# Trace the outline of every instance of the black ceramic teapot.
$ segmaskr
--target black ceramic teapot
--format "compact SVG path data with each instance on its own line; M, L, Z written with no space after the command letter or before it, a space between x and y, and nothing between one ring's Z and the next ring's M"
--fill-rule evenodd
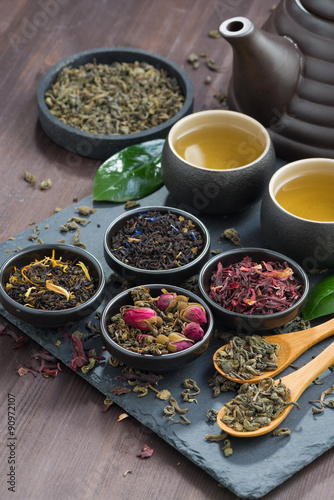
M334 158L334 0L281 0L261 29L256 27L248 18L237 17L224 21L219 28L220 35L233 47L233 71L228 90L228 103L230 108L250 115L260 121L268 130L274 143L277 155L288 160L293 160L308 157L321 157Z

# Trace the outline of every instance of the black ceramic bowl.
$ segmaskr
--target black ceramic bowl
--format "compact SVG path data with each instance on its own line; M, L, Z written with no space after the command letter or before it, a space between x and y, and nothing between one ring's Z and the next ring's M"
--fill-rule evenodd
M39 118L41 125L46 134L57 144L74 153L87 157L105 160L117 152L129 146L155 139L166 137L171 126L182 117L192 112L194 96L192 83L186 72L180 67L169 59L149 51L132 48L117 47L119 48L102 48L89 50L72 55L59 62L46 73L39 84L37 95ZM45 93L52 86L61 70L67 66L78 67L94 60L102 64L111 64L115 62L123 62L132 63L136 61L144 61L159 69L165 69L168 75L177 79L180 88L185 98L184 106L171 118L162 124L147 130L126 135L112 135L92 134L74 128L63 123L51 114L45 102Z
M322 175L332 178L334 171L334 159L326 158L306 158L284 165L275 172L267 186L262 199L261 212L261 226L263 234L270 247L289 256L297 261L305 270L334 268L334 220L313 220L290 212L279 203L276 197L279 190L294 179L307 179L309 175L316 174L320 179ZM305 193L304 200L306 206L317 208L321 204L318 200L315 192L314 199ZM328 195L324 191L323 197L324 201ZM331 200L334 195L331 189Z
M113 271L120 275L124 279L134 284L161 282L171 284L178 284L199 272L203 265L208 260L210 249L210 234L202 222L191 214L182 210L174 208L162 206L155 206L153 207L141 207L125 213L117 218L107 227L104 237L104 256L106 261ZM142 269L126 264L112 254L110 247L111 237L120 230L129 219L138 214L144 213L148 210L156 210L163 214L169 211L192 221L200 231L204 240L204 246L200 254L192 261L185 265L171 269L151 270Z
M0 302L5 309L12 315L21 320L39 327L57 327L77 322L91 314L98 308L102 301L105 287L105 279L102 267L93 255L82 249L70 245L54 244L41 244L28 247L17 253L5 261L0 270ZM88 300L84 303L76 307L55 311L46 311L30 308L18 303L10 297L5 291L5 287L11 273L15 267L19 268L29 264L36 259L41 260L45 257L51 257L54 249L56 260L61 257L62 261L72 261L77 260L83 262L89 270L90 275L97 279L97 288L95 294Z
M253 332L267 330L277 328L282 326L296 317L301 310L309 290L309 283L307 275L299 265L289 258L279 253L265 249L257 248L243 248L221 253L210 259L200 272L199 281L199 286L200 292L204 299L212 310L215 317L221 321L222 326L238 332ZM283 311L271 314L261 315L254 315L238 313L230 311L222 307L212 300L209 296L212 272L216 270L219 261L222 263L223 267L240 262L246 256L250 257L253 262L261 263L261 261L268 262L286 262L294 273L294 277L298 279L303 287L303 294L295 304Z
M161 160L161 171L164 184L174 199L186 206L191 207L198 212L213 214L228 214L245 210L261 199L266 186L275 170L276 162L274 148L269 134L265 127L256 120L245 114L228 110L219 110L213 109L193 113L184 117L173 125L164 144ZM217 163L207 157L202 145L195 142L199 139L191 139L191 135L199 130L211 134L215 132L223 137L219 144L229 143L234 151L230 153L230 160L226 161L224 152L214 150L217 145L212 137L213 157L217 157ZM236 134L234 141L224 136L223 129L232 134L244 133L244 139L238 141ZM186 146L188 139L191 146L186 149L186 159L178 152L177 145Z
M149 289L152 297L156 297L161 294L161 289L166 289L168 292L175 293L189 297L189 302L195 302L201 304L205 309L207 317L207 324L203 328L205 331L203 338L191 347L182 351L157 356L149 354L141 354L130 351L119 345L111 339L107 328L111 318L118 313L123 305L132 304L131 290L135 289L136 287L127 290L119 294L108 303L103 311L100 324L102 338L105 346L112 356L129 366L136 369L160 372L180 369L188 363L196 359L204 353L208 347L213 333L213 316L208 306L200 297L185 289L167 284L145 284Z

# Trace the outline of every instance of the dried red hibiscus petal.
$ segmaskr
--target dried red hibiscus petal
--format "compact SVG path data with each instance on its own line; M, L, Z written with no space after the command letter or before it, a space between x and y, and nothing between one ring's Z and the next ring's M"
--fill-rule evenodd
M74 372L78 368L80 368L86 364L87 364L88 360L84 350L84 337L81 332L75 331L71 336L70 340L72 345L73 358L71 362L71 367Z
M118 380L127 380L136 381L137 385L146 387L149 385L157 385L159 380L159 376L153 373L136 372L136 373L130 370L128 370L124 369L121 374L115 377Z
M150 446L145 445L144 446L141 452L135 456L142 458L148 458L152 456L154 450L149 447Z
M78 331L74 331L70 339L72 346L72 351L73 357L70 366L74 372L79 368L88 365L91 359L94 359L99 362L99 361L107 359L103 356L98 356L93 349L89 350L84 350L84 342L85 338L84 334Z
M20 367L18 370L18 374L19 376L23 376L27 374L29 372L31 372L34 376L35 378L38 374L39 373L34 370L29 368Z
M127 393L131 392L131 389L127 388L120 387L116 387L111 390L111 393L115 395L127 394Z
M51 377L55 378L61 370L60 362L57 359L57 358L45 350L42 350L37 352L33 352L30 357L30 359L25 362L25 367L20 367L18 370L18 374L21 376L25 375L30 372L36 377L39 373L46 377Z
M262 315L275 313L285 310L299 300L303 292L302 285L294 275L293 271L286 263L274 262L265 262L263 261L259 264L252 262L252 258L246 257L241 261L223 268L219 261L216 270L212 273L209 297L216 303L229 311L246 314Z
M28 337L23 334L19 337L15 332L8 328L8 324L6 322L0 330L0 335L8 334L15 342L17 344L13 346L13 350L21 347L29 340Z

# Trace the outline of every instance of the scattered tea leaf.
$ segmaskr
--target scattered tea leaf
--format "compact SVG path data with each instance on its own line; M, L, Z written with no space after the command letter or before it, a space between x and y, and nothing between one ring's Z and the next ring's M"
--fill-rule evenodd
M112 394L117 395L126 394L132 391L130 390L132 389L121 387L116 387L111 390Z
M50 188L52 184L51 179L50 178L43 180L40 184L40 189L42 190L46 190Z
M94 178L93 195L93 199L100 201L124 202L141 198L150 194L157 190L163 184L161 172L161 155L164 143L164 139L158 139L130 146L117 153L103 163L97 171Z
M314 287L309 294L302 312L304 319L309 321L329 314L334 313L334 274L326 277L317 283Z
M132 200L130 200L126 202L124 206L124 209L129 209L134 208L141 205L137 202Z
M148 458L152 456L154 450L149 447L150 446L145 445L144 446L141 453L140 453L135 456L142 458Z
M209 33L209 37L214 38L220 38L220 34L219 34L218 30L211 30Z
M279 436L287 435L287 436L291 435L291 430L288 428L281 428L274 430L272 434L274 437Z
M230 443L229 439L226 439L224 442L224 447L223 445L222 449L224 453L224 456L227 457L231 456L233 454L233 450Z
M110 406L114 404L114 401L108 397L107 397L104 399L102 412L106 412L110 407Z
M123 414L120 414L118 418L118 422L122 421L122 420L127 418L130 416L126 413L121 413Z
M30 184L32 187L36 182L36 176L26 171L24 173L24 180Z
M97 210L98 209L94 209L86 206L79 206L81 207L77 207L78 212L82 215L86 216L92 213L93 215Z
M220 71L221 69L221 67L217 64L216 63L212 58L207 58L206 60L206 64L209 69L213 71Z
M207 441L214 442L218 442L226 439L227 437L227 433L221 433L219 434L206 434L204 438Z
M240 236L236 230L237 229L232 228L228 228L221 234L221 238L225 238L228 239L237 246L239 246L241 245L241 241Z
M171 395L170 391L166 389L160 391L158 391L156 396L158 399L165 400L169 399L169 398Z

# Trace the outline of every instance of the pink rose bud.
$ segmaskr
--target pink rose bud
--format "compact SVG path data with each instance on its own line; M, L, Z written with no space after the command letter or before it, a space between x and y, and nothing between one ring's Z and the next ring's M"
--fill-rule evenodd
M207 322L206 313L203 307L199 304L192 304L182 311L180 315L181 319L185 321L190 323L193 322L197 323L201 325L205 325Z
M176 346L176 352L178 352L187 349L193 345L193 343L189 341L180 341L173 344Z
M195 341L193 342L198 342L204 335L204 331L198 323L192 322L186 325L183 330L183 334L189 339Z
M164 311L168 306L174 299L175 298L175 294L171 294L167 293L159 296L158 299L155 303L156 307L161 310Z
M176 352L181 351L190 347L193 345L193 341L189 340L182 334L175 332L171 332L168 337L167 349L171 352Z
M136 308L130 308L126 310L123 314L123 318L126 323L131 326L144 331L148 331L151 330L151 326L152 320L155 316L155 311L150 308L144 307L140 307Z

